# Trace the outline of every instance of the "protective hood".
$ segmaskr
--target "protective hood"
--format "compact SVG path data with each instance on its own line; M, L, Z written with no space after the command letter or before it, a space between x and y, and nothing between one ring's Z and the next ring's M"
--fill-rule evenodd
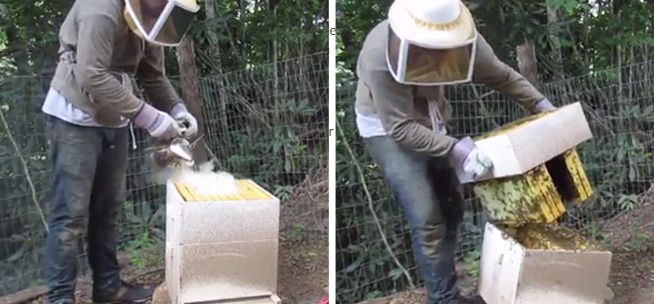
M165 46L177 46L184 37L193 20L200 8L194 0L125 0L125 10L124 14L127 24L137 35L154 44Z
M472 78L476 48L477 34L473 19L469 11L460 0L443 0L439 1L421 0L395 0L389 12L389 25L386 55L388 66L395 80L403 84L418 85L445 85L469 82Z

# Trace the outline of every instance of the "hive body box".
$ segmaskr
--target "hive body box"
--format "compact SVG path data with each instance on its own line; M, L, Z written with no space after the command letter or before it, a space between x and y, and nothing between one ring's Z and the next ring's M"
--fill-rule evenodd
M561 216L565 211L565 205L582 202L590 197L593 191L580 159L575 149L571 149L521 175L481 181L473 185L473 190L475 194L481 201L493 222L509 226L515 227L530 223L551 223Z
M279 200L250 180L238 180L239 192L229 196L203 197L193 194L193 188L183 184L167 183L166 261L166 280L172 304L203 302L238 303L246 304L282 303L276 295L277 281L279 213Z
M492 132L484 138L475 140L475 144L491 158L494 164L492 174L484 179L493 179L511 176L520 175L573 148L592 137L591 132L580 103L577 102L560 108L555 111L534 115L504 126ZM462 184L474 182L471 177L464 173L460 168L456 168L457 176Z
M479 292L487 304L602 304L609 279L610 266L612 254L606 251L533 250L526 248L494 225L487 223L484 234L480 267Z

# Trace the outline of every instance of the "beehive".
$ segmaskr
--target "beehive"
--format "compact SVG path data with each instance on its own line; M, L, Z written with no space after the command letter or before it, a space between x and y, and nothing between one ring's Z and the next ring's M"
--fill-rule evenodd
M593 191L575 149L571 149L543 164L537 166L522 175L482 181L473 185L473 190L494 222L510 226L519 226L529 223L551 223L565 213L565 204L582 202L591 196Z
M480 263L479 293L487 304L551 304L555 303L576 304L603 304L608 281L612 254L608 251L603 251L573 232L555 225L544 225L540 224L536 227L508 228L500 228L488 222L485 228L482 246L482 255ZM526 242L526 246L511 235L512 234Z
M279 200L251 180L237 180L238 191L232 195L212 196L203 196L194 191L193 185L173 183L169 181L167 185L166 262L166 280L172 304L217 301L224 303L281 303L276 294L278 249L279 213Z
M476 138L476 144L490 156L494 164L493 175L473 184L473 189L494 224L486 223L482 248L479 293L487 304L548 304L552 303L583 304L603 303L612 255L579 235L554 223L564 213L566 204L582 202L592 195L592 190L576 150L577 145L592 137L580 104L576 103L557 110L543 113L519 120ZM458 170L459 179L464 183L474 182Z
M547 162L569 150L573 149L581 143L593 137L584 114L581 104L577 102L560 108L554 111L545 112L518 120L475 138L475 144L490 157L494 164L491 174L483 179L488 180L521 175ZM459 179L462 184L477 182L457 167L456 172Z
M592 137L580 104L576 103L553 111L545 112L522 119L485 134L475 139L476 144L493 159L494 167L492 176L473 184L474 193L481 201L493 222L513 226L520 226L527 223L549 223L560 217L565 211L565 204L584 201L593 193L576 150L577 145ZM459 170L459 179L465 183L471 181Z

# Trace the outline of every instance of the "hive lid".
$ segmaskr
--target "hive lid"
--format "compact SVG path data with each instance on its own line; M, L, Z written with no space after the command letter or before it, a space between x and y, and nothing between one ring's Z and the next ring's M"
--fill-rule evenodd
M274 199L275 197L262 188L253 181L248 179L241 179L236 181L237 192L226 195L203 195L197 192L193 186L187 183L173 183L185 202L219 201L242 201L251 200Z
M493 162L492 174L481 179L486 180L521 175L565 152L592 138L593 136L583 110L581 103L576 102L551 111L544 112L515 121L474 139L476 146L486 154ZM473 183L481 180L475 180L460 167L456 165L455 170L461 184Z

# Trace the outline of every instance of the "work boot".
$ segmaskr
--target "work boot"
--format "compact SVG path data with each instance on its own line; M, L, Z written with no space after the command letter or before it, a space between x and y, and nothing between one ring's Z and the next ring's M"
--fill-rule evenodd
M143 303L147 301L151 298L154 291L153 287L142 285L133 285L126 282L122 281L122 285L115 292L107 294L96 294L94 291L93 298L93 302L98 303Z

